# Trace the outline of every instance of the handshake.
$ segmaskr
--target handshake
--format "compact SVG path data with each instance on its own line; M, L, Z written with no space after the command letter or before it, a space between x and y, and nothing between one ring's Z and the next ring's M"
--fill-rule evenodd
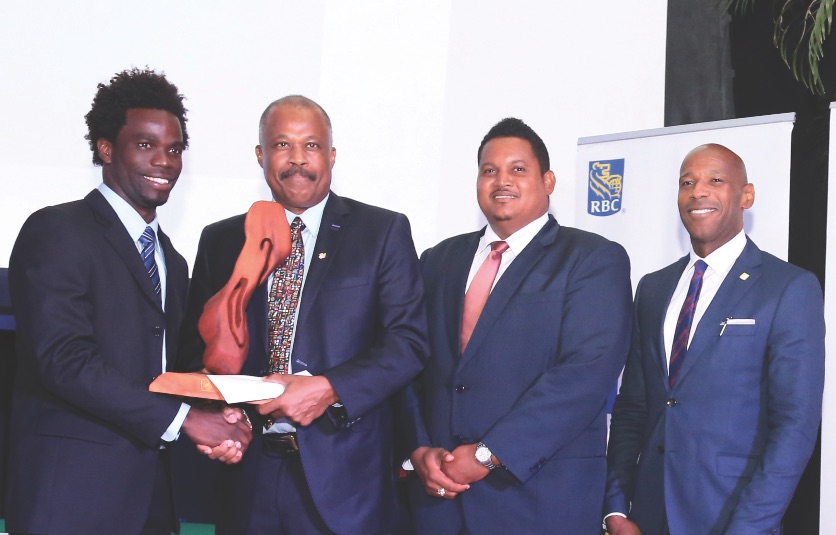
M240 461L252 438L252 425L245 412L238 408L227 406L208 405L203 407L192 406L183 423L181 430L197 445L197 449L211 459L215 459L228 464L234 464Z

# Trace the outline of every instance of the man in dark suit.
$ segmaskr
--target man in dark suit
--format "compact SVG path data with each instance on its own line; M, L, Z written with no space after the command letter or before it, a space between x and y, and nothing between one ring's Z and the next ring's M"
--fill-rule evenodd
M249 353L241 373L268 377L285 385L284 393L258 409L270 421L261 421L245 460L224 474L229 478L221 487L228 495L217 522L217 533L236 535L271 533L381 533L393 531L402 521L395 485L396 465L393 450L393 412L390 397L415 377L422 367L427 348L422 282L407 217L339 196L329 190L335 157L329 117L317 103L296 94L270 103L261 117L256 155L275 201L283 206L294 239L290 257L254 293L248 307ZM201 235L184 329L184 351L192 359L192 368L199 368L204 347L196 328L204 303L227 283L245 239L243 214L208 226Z
M88 535L94 533L167 534L178 527L171 500L166 442L176 439L181 430L199 444L220 448L211 455L235 462L249 439L249 428L233 414L198 410L169 397L147 392L150 381L173 363L186 296L187 265L158 226L155 208L165 203L182 169L181 153L187 146L185 109L176 87L154 71L133 69L116 74L107 85L100 84L87 120L94 163L102 166L103 183L82 200L45 208L28 217L14 245L9 268L12 304L17 323L17 375L14 388L7 500L7 527L12 533Z
M606 405L628 351L631 293L628 256L622 247L597 235L560 225L547 213L555 182L543 140L519 119L503 119L488 132L478 150L477 200L489 226L479 231L447 239L424 253L421 258L430 326L430 358L413 391L407 392L403 437L420 480L410 488L416 532L424 534L504 533L583 534L600 529L599 505L603 497L606 471ZM481 286L482 314L471 312ZM484 269L493 262L495 276L483 277Z
M712 144L695 148L685 157L680 170L678 202L680 217L691 238L692 252L670 266L642 278L637 291L632 346L612 418L607 496L604 511L610 534L681 535L780 533L781 520L814 447L820 420L824 371L824 330L822 290L814 275L761 251L743 232L743 213L754 203L755 191L740 157L726 147Z

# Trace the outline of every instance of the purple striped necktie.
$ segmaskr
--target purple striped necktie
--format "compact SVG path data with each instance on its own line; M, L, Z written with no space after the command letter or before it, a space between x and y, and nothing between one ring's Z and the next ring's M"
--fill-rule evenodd
M699 298L705 271L708 266L703 260L698 260L694 265L694 272L691 279L686 297L679 315L676 325L669 363L669 384L672 388L675 383L683 361L687 353L689 337L697 303Z

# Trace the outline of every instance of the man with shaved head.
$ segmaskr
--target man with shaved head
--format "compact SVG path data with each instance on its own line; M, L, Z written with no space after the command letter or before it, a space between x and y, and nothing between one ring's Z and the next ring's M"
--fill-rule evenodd
M754 204L755 191L740 157L724 146L708 143L688 152L680 168L678 208L692 245L690 253L673 264L642 279L636 293L632 344L612 419L608 457L609 471L604 513L609 534L681 535L780 533L782 518L814 447L820 422L824 371L824 324L822 290L814 275L760 250L743 231L743 212Z

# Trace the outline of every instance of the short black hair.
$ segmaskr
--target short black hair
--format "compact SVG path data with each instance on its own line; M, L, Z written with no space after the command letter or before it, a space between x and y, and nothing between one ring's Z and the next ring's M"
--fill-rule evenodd
M477 153L477 163L481 160L481 156L484 146L493 139L503 137L513 137L523 139L529 142L538 161L541 175L550 170L550 161L548 151L544 142L534 130L521 120L517 118L504 118L492 127L482 140Z
M104 164L98 153L97 142L100 138L114 143L119 132L126 122L127 110L137 108L166 110L176 116L181 124L184 148L188 148L188 135L186 125L186 109L183 104L184 97L178 91L177 87L168 81L163 73L158 73L147 67L143 69L134 67L116 74L110 79L108 84L98 83L91 109L85 116L88 132L86 136L93 154L93 165Z

